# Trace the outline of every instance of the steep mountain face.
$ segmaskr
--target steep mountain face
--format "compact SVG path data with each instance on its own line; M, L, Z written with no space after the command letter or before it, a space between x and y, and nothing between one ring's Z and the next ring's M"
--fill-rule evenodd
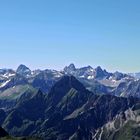
M65 67L64 70L66 74L73 74L73 73L76 69L75 65L74 64L70 64L70 65Z
M89 90L93 92L94 92L95 88L95 86L98 93L99 94L108 94L120 96L127 96L127 94L124 94L125 90L127 89L129 81L130 82L135 82L135 78L132 77L126 74L120 73L121 72L110 73L100 67L95 68L95 69L90 66L80 68L76 68L74 64L70 64L70 65L65 67L63 71L49 70L48 69L44 70L36 70L32 71L27 67L25 65L21 65L17 68L16 72L10 69L1 69L0 72L0 79L1 77L0 84L0 92L2 92L7 89L21 85L30 85L37 89L39 89L44 93L48 93L51 89L54 84L65 75L71 75L75 77ZM120 90L120 85L125 82L127 86L121 89ZM134 94L130 92L129 96L135 96L139 97L138 95L139 93Z
M88 99L91 93L85 89L85 88L75 77L71 76L63 76L61 80L57 82L51 90L47 97L46 98L47 105L49 109L48 112L51 108L52 111L55 107L55 110L60 111L63 115L63 116L71 113L77 108L78 108L84 104Z
M8 79L5 83L0 86L0 90L1 92L9 88L19 85L23 85L28 84L28 82L26 78L18 74L15 74L14 76Z
M23 65L21 65L16 69L18 70L14 71L10 69L1 69L0 72L0 92L4 92L3 91L11 88L14 87L21 85L30 85L34 87L34 88L41 89L43 93L48 93L52 86L63 76L62 72L57 71L53 70L43 70L45 71L38 70L32 71L27 67Z
M31 70L27 67L24 65L22 64L17 68L16 73L21 75L24 76L30 76L31 74Z
M53 87L48 95L48 99L52 101L56 100L57 98L57 100L55 103L51 103L55 105L59 102L60 99L61 100L70 89L75 89L77 91L84 91L85 89L84 87L75 77L71 76L65 76L63 77L62 77L60 81L56 83L54 87Z
M126 74L121 73L117 71L114 73L114 76L115 80L120 80L124 78L128 78L130 77Z
M123 93L125 97L132 96L133 95L135 97L140 97L140 79L139 81L135 81L128 83L128 86L124 93Z
M37 92L30 97L23 100L19 100L15 106L15 107L10 110L6 111L6 117L1 125L12 135L17 136L29 136L40 137L46 140L59 139L63 140L70 139L92 139L98 129L114 119L116 116L122 112L124 112L136 104L140 102L138 99L132 98L123 98L117 97L110 95L98 95L94 93L88 91L75 77L71 76L64 76L54 85L48 94L44 94L40 91Z
M40 89L43 91L41 92L48 93L52 87L63 75L62 73L54 70L46 70L38 72L38 74L37 74L34 76L33 76L28 80L30 84L34 87L38 89Z
M140 88L140 80L139 80L126 74L119 73L121 72L110 73L100 67L95 68L95 69L90 66L80 68L76 68L73 63L69 66L65 67L63 71L49 70L38 70L32 71L24 65L20 65L16 71L6 69L0 70L0 124L10 135L17 136L27 136L40 137L46 140L64 140L68 139L73 140L82 139L93 140L91 139L99 140L103 139L118 140L129 138L131 139L135 138L135 139L139 138L139 120ZM121 135L122 131L130 133L127 135Z
M90 66L79 68L78 69L73 65L75 64L70 64L70 65L64 68L64 72L67 74L70 74L76 77L77 78L83 78L88 79L92 80L90 79L95 79L99 81L102 80L109 80L112 81L110 80L118 81L126 78L130 78L132 77L126 74L121 73L116 71L115 73L110 73L105 70L104 70L99 66L96 68L95 69Z
M8 109L12 109L19 101L20 100L26 100L27 98L31 98L37 91L38 90L29 85L17 85L17 86L9 88L0 93L0 106L1 108L6 110Z
M119 84L120 85L113 90L113 94L117 96L128 97L132 96L135 97L140 98L140 80L135 80L133 81L123 82Z
M129 99L119 98L112 96L108 95L108 96L103 95L101 96L96 96L94 95L90 97L90 100L89 100L82 106L78 108L70 114L63 118L63 117L58 114L55 116L54 114L53 118L49 118L41 127L37 133L36 134L49 140L54 139L63 139L61 140L70 139L92 139L92 137L96 134L96 130L102 126L109 121L113 120L114 117L121 112L125 111L126 110L134 104L133 99ZM57 122L54 120L57 118ZM53 123L54 121L56 122L54 123ZM44 132L45 130L45 134Z
M74 65L75 64L70 64L70 65L64 68L64 72L65 74L69 74L75 76L77 79L79 77L80 78L93 79L95 76L95 70L90 66L80 68L76 69Z
M41 91L38 91L35 95L30 98L28 98L25 100L20 100L16 105L11 111L8 111L8 114L4 122L3 121L3 126L11 135L18 136L30 136L30 133L36 129L40 123L40 121L44 118L45 112L44 114L46 106L44 98L45 98Z
M15 75L15 71L11 69L0 69L0 83L4 82L8 79L14 76Z
M129 140L136 139L134 140L139 140L140 138L140 107L140 103L136 104L131 108L130 108L124 112L122 112L115 117L114 120L107 123L102 127L96 131L96 133L94 137L94 139L107 140L125 140L125 139Z
M68 114L72 112L78 107L83 105L87 100L87 96L86 92L88 92L80 82L78 81L73 77L65 76L54 86L48 95L43 95L40 91L35 94L32 98L25 100L20 100L15 107L15 108L8 112L9 115L6 118L3 124L3 127L11 133L9 134L23 136L30 135L33 130L35 131L38 127L38 123L44 123L45 119L51 118L52 120L52 116L56 116L60 111L62 116L66 116L66 114ZM54 119L56 119L56 120L60 117ZM26 127L24 125L25 122ZM25 121L25 119L26 120L26 124Z
M40 140L40 139L33 137L35 138L27 137L22 137L18 138L10 136L1 126L0 129L0 140Z
M105 71L107 70L102 70L100 66L99 66L94 70L96 71L95 76L96 79L100 78L98 79L103 79L105 77L109 77L111 74L107 72Z
M82 82L87 89L91 91L94 91L95 87L94 86L96 83L96 89L100 89L96 91L99 93L109 94L113 95L122 96L124 96L123 91L126 90L127 87L126 86L124 90L122 87L122 91L120 94L120 85L122 85L122 83L126 83L126 85L130 82L134 82L136 80L135 78L130 76L126 74L120 73L121 72L110 73L105 70L103 70L100 66L94 69L91 66L80 68L77 69L73 64L71 64L65 68L64 71L65 74L69 74L74 76ZM133 94L129 95L132 96L136 96Z
M0 127L0 139L4 137L8 136L8 134L4 129Z
M10 79L14 77L16 73L14 73L16 72L10 69L0 69L0 89L3 89L7 84L8 82L9 84Z
M136 73L128 73L128 75L129 75L136 78L136 79L140 79L140 72Z

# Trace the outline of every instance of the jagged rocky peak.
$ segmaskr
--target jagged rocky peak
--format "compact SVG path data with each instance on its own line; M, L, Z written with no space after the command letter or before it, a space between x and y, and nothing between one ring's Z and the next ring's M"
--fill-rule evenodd
M91 71L94 71L94 69L89 65L90 66L83 67L78 70L89 71L87 70Z
M74 64L72 62L70 65L65 67L64 70L66 73L70 73L76 70L76 68Z
M18 74L23 75L30 75L31 74L31 70L26 66L22 64L20 65L19 66L16 71Z
M104 70L99 66L94 70L96 71L95 78L102 78L106 76L108 76L108 74L106 70Z
M121 73L117 71L114 73L114 76L117 81L118 80L119 80L125 77L125 74Z
M66 96L67 93L71 90L75 90L81 92L83 92L83 94L86 90L84 86L73 76L66 75L64 76L53 86L48 95L48 101L47 101L49 105L57 106L56 105L57 103L61 101L64 96Z
M74 70L75 69L76 69L74 64L72 62L68 67Z
M89 65L86 67L89 69L94 69Z
M104 72L103 71L101 67L99 65L95 70L100 73Z

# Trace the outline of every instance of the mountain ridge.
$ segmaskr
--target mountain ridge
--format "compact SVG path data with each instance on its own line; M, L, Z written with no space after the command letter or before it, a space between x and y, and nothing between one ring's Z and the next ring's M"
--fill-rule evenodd
M57 140L59 139L64 140L68 139L75 140L81 139L90 140L97 135L101 135L100 133L100 129L116 118L120 113L124 113L131 108L137 107L137 104L140 104L140 99L135 97L119 97L109 94L103 94L97 92L104 92L106 87L102 88L101 84L97 83L93 80L86 79L82 77L77 78L70 74L65 74L59 77L57 81L53 84L47 94L42 92L42 90L35 88L31 85L26 89L24 88L28 85L21 84L20 86L25 89L24 91L19 88L18 95L13 98L8 99L0 101L0 105L2 114L5 114L1 118L1 125L10 135L18 137L38 137L45 140ZM86 83L89 86L93 86L96 87L92 89L92 92L87 89ZM13 93L0 93L5 95L8 94L14 94L14 89L18 87L16 85L13 89ZM53 74L49 71L44 71L48 73L51 79ZM85 71L91 69L91 67L87 67L83 69ZM4 107L10 100L9 106ZM139 89L135 83L136 91ZM83 70L79 75L83 74ZM96 140L100 140L98 136ZM121 88L125 86L124 83ZM82 84L85 82L86 84ZM44 73L43 76L44 79ZM87 83L90 82L90 84ZM131 88L128 89L131 90Z

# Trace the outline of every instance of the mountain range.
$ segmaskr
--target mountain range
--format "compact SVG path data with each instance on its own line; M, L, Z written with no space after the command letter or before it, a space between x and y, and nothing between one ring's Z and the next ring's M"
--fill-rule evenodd
M139 78L130 74L126 74L119 72L110 73L100 67L94 68L90 66L80 68L76 68L74 64L71 64L60 71L47 69L45 70L31 70L23 64L19 66L16 71L11 69L0 69L0 124L6 133L14 137L27 137L35 139L52 140L127 140L140 140L140 134L140 82Z

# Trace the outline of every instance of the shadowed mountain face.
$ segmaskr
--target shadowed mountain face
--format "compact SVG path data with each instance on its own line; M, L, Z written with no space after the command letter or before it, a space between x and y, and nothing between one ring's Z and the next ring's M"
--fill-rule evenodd
M31 75L31 70L27 67L24 65L22 64L17 68L16 73L17 73L24 76L28 76Z
M3 136L4 137L8 136L8 134L4 129L0 127L0 140Z
M24 99L24 98L20 99L13 108L5 112L5 117L2 123L2 125L11 135L16 136L29 136L38 137L42 138L46 140L50 140L54 139L55 140L59 139L63 140L70 139L91 139L96 133L98 129L114 119L116 116L122 112L124 112L136 104L139 103L139 99L131 98L123 98L117 97L110 95L97 95L87 90L75 77L71 76L64 76L55 84L47 95L42 93L40 90L28 98Z
M81 83L73 77L71 76L65 76L57 83L54 86L48 95L44 95L39 91L33 96L31 98L24 100L19 100L19 101L15 107L15 108L11 110L9 114L6 118L3 124L4 128L9 131L10 129L10 134L19 135L28 135L34 130L38 127L37 123L44 123L45 120L48 119L57 114L60 113L62 117L73 112L76 108L80 107L87 101L88 97L87 93L91 93L87 91ZM26 124L25 122L26 126L25 132L23 129L24 125L23 126L25 119L27 121ZM19 132L16 132L16 127ZM9 119L11 120L9 123Z
M139 140L140 138L140 103L136 104L131 108L123 112L122 112L115 116L113 120L108 122L102 127L97 130L95 135L94 139L113 140L126 140L124 139L130 140L134 139L135 140Z
M131 99L127 100L122 98L122 99L115 97L115 98L112 96L107 96L101 95L103 96L92 96L90 99L92 100L87 101L83 106L78 108L70 114L63 118L59 117L61 118L55 122L54 125L48 125L51 124L55 121L56 118L51 118L42 126L37 134L42 136L45 134L42 132L46 131L45 136L46 137L51 140L51 139L55 138L54 139L60 138L58 139L67 139L72 137L79 134L76 133L82 133L78 135L77 138L78 139L83 138L85 139L93 137L95 134L96 130L102 126L109 121L113 120L113 119L117 114L126 110L130 107L131 107L133 103L133 99ZM57 118L61 115L56 114L58 115Z
M24 65L19 66L16 72L11 70L0 70L0 124L10 135L21 137L32 137L34 138L39 137L46 140L64 140L68 139L73 140L107 140L108 138L111 140L116 139L114 140L126 139L126 137L121 135L122 131L129 132L128 136L130 139L135 138L139 138L139 126L135 124L139 124L139 109L140 99L135 97L140 97L140 85L138 80L128 75L117 72L113 73L109 73L100 67L94 69L90 66L80 68L76 68L73 63L69 66L65 67L63 71L49 70L43 70L45 71L38 70L32 71ZM136 130L133 126L136 126Z

